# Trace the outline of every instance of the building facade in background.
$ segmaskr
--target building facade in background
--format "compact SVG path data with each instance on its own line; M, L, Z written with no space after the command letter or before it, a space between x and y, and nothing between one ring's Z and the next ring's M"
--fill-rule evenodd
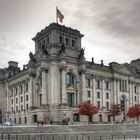
M140 59L134 60L130 63L120 64L116 62L111 62L108 67L104 65L102 59L101 64L96 64L92 58L91 62L85 60L84 51L81 44L81 40L83 36L79 31L56 23L52 23L36 35L33 39L35 43L35 55L31 51L29 55L30 59L27 65L24 65L23 70L19 70L17 62L10 61L8 68L0 70L0 88L1 118L6 121L12 121L18 124L35 123L41 120L47 123L51 121L59 122L66 118L69 118L71 124L82 122L84 118L78 114L78 107L80 103L88 100L100 109L99 113L90 117L90 121L97 122L111 122L111 117L107 113L107 112L113 104L121 104L122 115L117 118L118 121L125 119L129 107L134 105L140 103Z

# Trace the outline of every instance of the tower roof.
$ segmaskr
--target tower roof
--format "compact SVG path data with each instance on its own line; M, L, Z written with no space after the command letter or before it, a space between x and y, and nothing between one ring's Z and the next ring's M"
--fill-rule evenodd
M76 36L83 37L84 35L80 33L81 32L76 29L72 29L71 27L66 27L65 25L61 25L57 23L51 23L50 25L46 27L36 34L35 38L34 36L32 40L34 40L34 41L38 38L39 38L45 34L50 32L52 30L57 30L63 32L65 32L69 34L72 34Z

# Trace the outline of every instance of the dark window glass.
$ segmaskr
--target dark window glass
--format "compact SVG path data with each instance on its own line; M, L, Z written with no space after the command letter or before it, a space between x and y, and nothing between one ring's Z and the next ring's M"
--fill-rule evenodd
M72 47L76 46L75 45L75 40L72 40Z
M109 99L109 93L106 93L106 99Z
M28 95L26 95L26 101L28 101Z
M62 36L59 36L59 43L62 44L63 43Z
M97 106L100 110L100 101L97 101Z
M73 107L74 105L74 93L67 93L68 99L67 97L68 101L68 106Z
M90 79L88 79L86 80L87 84L86 82L88 88L89 87L91 86Z
M91 95L90 91L87 91L87 97L89 97L90 99Z
M75 82L75 77L72 73L68 73L66 76L66 83L69 84L73 84L74 86Z
M109 110L109 102L106 102L106 109Z
M79 122L80 120L80 115L78 114L73 114L73 121L75 122Z
M106 89L109 89L109 82L107 82L105 83Z
M21 102L23 102L23 96L21 96Z
M64 39L66 40L66 45L69 45L69 39L68 38Z
M97 92L97 97L99 100L100 96L100 92Z
M96 82L96 88L99 89L100 87L100 81L98 79Z
M37 114L33 115L33 122L36 123L37 121L37 115L35 115Z

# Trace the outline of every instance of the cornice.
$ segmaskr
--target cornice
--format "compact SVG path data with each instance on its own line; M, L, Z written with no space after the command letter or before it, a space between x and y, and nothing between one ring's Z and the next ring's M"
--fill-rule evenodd
M26 70L21 71L13 76L7 79L6 80L10 82L19 78L20 78L25 75L28 75L29 71L28 73L28 69L24 69Z

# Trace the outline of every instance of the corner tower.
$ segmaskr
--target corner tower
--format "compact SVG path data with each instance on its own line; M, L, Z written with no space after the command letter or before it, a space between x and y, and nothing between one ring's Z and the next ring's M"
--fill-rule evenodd
M80 49L81 51L81 39L83 36L79 31L65 26L64 25L60 25L57 23L52 23L47 27L36 34L36 35L33 39L35 42L35 54L36 54L41 50L46 52L46 54L51 55L59 55L65 51L66 51L67 55L70 56L71 56L69 50L72 50L76 53L73 53L74 56L72 57L77 57L79 54Z

